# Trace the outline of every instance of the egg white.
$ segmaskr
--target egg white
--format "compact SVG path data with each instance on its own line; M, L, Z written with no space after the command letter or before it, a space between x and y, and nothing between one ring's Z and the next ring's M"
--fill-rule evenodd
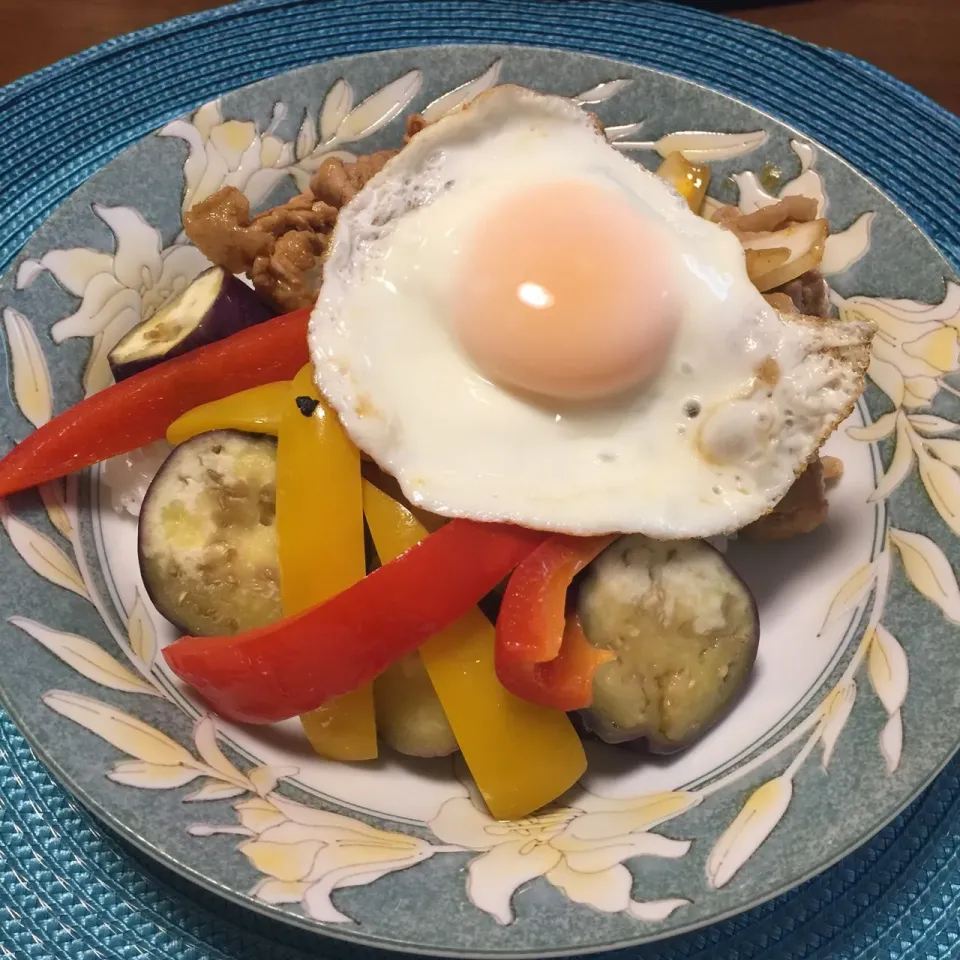
M609 146L587 114L567 100L503 85L420 133L341 211L325 267L323 288L310 322L310 346L318 383L356 444L396 477L409 500L441 515L513 522L527 527L573 533L634 532L667 539L716 535L738 529L770 510L858 397L868 356L870 325L780 318L749 281L741 246L732 234L694 214L668 185ZM461 348L450 325L456 278L473 228L490 204L525 186L577 177L616 191L644 217L668 231L673 277L682 304L680 329L665 367L651 382L603 402L556 402L519 394L485 379Z

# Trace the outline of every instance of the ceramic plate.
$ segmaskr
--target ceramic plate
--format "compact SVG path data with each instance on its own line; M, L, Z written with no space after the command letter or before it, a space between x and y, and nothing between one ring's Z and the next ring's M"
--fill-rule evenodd
M825 527L787 544L732 543L729 556L760 602L762 636L756 672L743 701L708 737L687 753L653 762L612 746L589 745L590 769L578 787L548 811L513 824L492 821L457 760L411 761L385 752L377 763L346 767L313 757L295 723L253 730L218 721L174 681L158 653L175 635L147 601L136 564L135 521L117 511L100 467L5 502L0 687L4 704L44 760L82 801L122 834L168 866L251 908L355 942L439 954L536 957L627 946L703 925L777 894L819 871L872 835L926 785L957 748L960 717L955 678L960 670L960 540L960 404L950 378L960 369L960 286L939 253L895 205L839 158L763 113L705 88L649 69L565 52L480 46L379 53L319 64L235 91L167 125L128 150L80 187L33 237L0 283L10 400L1 413L8 444L110 381L105 355L122 334L182 290L207 264L181 233L181 211L229 183L260 206L292 195L330 152L359 154L399 143L404 113L423 109L431 120L503 80L570 97L600 114L616 147L649 167L673 149L713 164L713 196L748 211L793 193L815 198L833 225L823 264L840 315L867 317L878 325L867 393L826 449L845 464Z

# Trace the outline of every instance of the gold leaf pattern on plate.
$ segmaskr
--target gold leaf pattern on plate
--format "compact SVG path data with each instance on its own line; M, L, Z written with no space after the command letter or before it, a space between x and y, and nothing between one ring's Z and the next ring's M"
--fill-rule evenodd
M481 854L469 862L467 893L472 903L505 926L513 921L512 896L520 885L540 875L563 890L568 897L606 912L623 912L629 909L631 882L624 883L624 862L635 857L684 858L690 849L691 841L673 839L642 829L678 815L701 800L698 793L679 791L623 799L599 797L584 790L576 793L573 807L551 806L537 814L513 822L495 822L483 808L482 799L472 782L461 777L471 796L448 799L428 825L438 839L459 849L473 850Z
M318 141L318 135L316 123L311 115L307 113L299 129L295 145L295 157L297 161L301 161L311 153L317 145Z
M579 840L603 840L636 832L649 830L697 806L702 798L696 793L688 791L667 791L638 798L610 800L592 795L583 800L582 806L589 814L573 821L568 829L569 835Z
M157 641L155 628L138 590L135 595L134 601L127 624L128 638L132 651L148 671L153 666L157 651Z
M938 606L943 613L951 622L960 624L960 587L949 561L936 543L922 535L892 528L889 532L890 541L898 550L908 579L918 591Z
M903 737L902 717L899 709L891 714L880 735L879 742L887 771L890 775L898 769L902 755Z
M637 122L619 125L605 126L605 133L608 141L615 142L631 135L637 132L642 128L644 121Z
M922 435L929 437L935 437L958 432L960 425L944 418L930 414L919 414L915 413L908 415L907 419L911 426Z
M51 250L40 259L28 259L23 261L18 268L16 279L16 289L28 288L43 273L48 270L54 273L63 287L74 296L82 297L88 284L95 276L111 269L112 257L106 253L88 248L80 248L72 251L58 250Z
M367 885L388 874L409 868L433 856L437 849L410 837L414 842L406 845L377 850L373 845L349 840L344 846L329 844L316 857L312 872L324 871L305 890L302 902L307 913L316 919L327 922L353 922L352 918L340 912L332 902L332 894L343 887Z
M832 621L857 607L873 586L876 576L875 563L869 562L859 567L841 586L835 595L827 611L821 631Z
M844 683L838 685L823 703L824 717L820 737L823 750L821 761L822 769L827 770L838 739L852 711L856 697L857 689L856 682L852 679Z
M37 428L51 420L53 410L53 397L50 376L43 352L32 324L20 313L7 307L3 312L3 317L11 363L14 396L23 415Z
M943 438L931 438L922 440L925 450L940 461L955 469L960 469L960 440Z
M569 865L562 862L546 874L547 881L557 888L572 902L582 904L605 913L629 912L634 917L653 914L665 915L690 902L681 900L657 901L646 903L631 900L633 876L625 866L619 865L594 873L586 873L571 869Z
M197 837L208 837L216 835L233 835L247 837L253 836L253 832L242 826L202 824L192 824L186 828L189 835ZM259 898L257 891L261 885L257 885L250 894ZM300 899L299 895L295 900L282 902L296 902ZM184 802L190 801L191 797L184 797Z
M50 522L65 538L70 539L73 534L73 525L67 512L66 505L65 485L63 479L55 479L39 485L37 489Z
M957 331L947 325L941 327L902 344L902 351L908 357L927 365L933 375L955 373L960 367L960 345L957 338Z
M903 376L896 365L877 356L875 349L868 367L867 376L891 401L897 408L901 407L905 398L905 384ZM841 311L841 319L848 320L851 316Z
M215 724L211 716L205 716L197 722L194 732L194 740L197 751L202 760L212 769L228 780L234 782L241 778L239 771L234 767L223 753L218 744Z
M191 782L201 775L200 771L177 764L167 765L135 760L118 762L106 776L114 782L142 789L153 789L157 790L181 787Z
M422 73L418 70L412 70L392 82L370 96L350 112L338 126L336 133L336 139L341 142L351 142L365 138L378 131L397 116L409 103L420 89L422 82Z
M737 872L768 838L787 810L793 794L793 786L790 779L782 776L766 782L752 793L737 816L714 846L709 856L706 869L709 882L713 888L720 888L730 881Z
M294 777L299 771L298 767L288 766L277 766L263 765L248 771L247 776L258 795L264 796L275 789L280 779Z
M868 657L868 674L874 689L888 713L892 714L900 709L906 696L909 683L909 671L907 657L901 645L889 631L881 625L877 625L872 635Z
M325 98L321 109L320 120L320 138L322 142L332 140L337 133L337 129L352 109L354 102L354 95L351 85L341 78L332 85Z
M626 79L616 79L609 81L603 82L571 98L576 103L581 106L593 105L608 101L633 84L634 80Z
M655 833L643 831L605 838L603 842L578 840L569 829L555 836L550 845L562 854L567 867L576 872L591 875L612 869L630 859L638 857L657 857L667 859L680 859L690 851L691 840L678 840Z
M692 901L682 898L669 898L655 901L633 901L627 911L633 918L646 922L658 922L666 919L679 908L690 905Z
M895 406L915 410L928 407L943 385L940 378L943 374L957 372L960 360L955 327L960 316L960 285L947 281L944 299L938 304L924 303L912 300L855 296L845 299L833 292L831 298L839 308L841 318L845 320L859 319L872 321L878 327L878 335L874 338L868 377L888 396Z
M112 347L104 348L104 336L102 332L97 332L91 338L91 352L82 379L85 396L93 395L111 384L112 380L108 362L107 355ZM129 310L125 312L131 328L136 324L135 311Z
M90 599L82 577L73 562L55 542L45 535L35 530L11 512L5 503L0 500L0 519L14 547L23 560L41 577L82 597Z
M472 80L448 92L430 103L422 112L422 116L427 123L431 123L452 112L459 107L468 103L481 93L495 86L499 78L503 60L498 58L484 73Z
M690 161L714 161L731 159L742 156L755 150L764 145L770 137L766 130L741 133L709 133L695 132L670 134L658 140L656 150L663 158L673 152L680 152Z
M61 660L84 677L105 687L123 692L160 696L152 686L117 661L99 645L79 635L58 631L30 619L16 616L9 618L9 622L36 640Z
M201 802L230 799L243 795L248 792L248 788L211 780L196 791L183 798L185 802Z
M264 797L257 796L239 802L234 807L241 824L252 835L261 834L271 827L278 826L289 819L276 805Z
M196 761L186 749L166 735L140 720L103 702L78 694L61 690L53 690L44 694L41 699L49 708L79 724L120 750L139 760L163 766L186 765L196 767Z
M868 499L868 502L879 502L885 499L893 493L908 475L914 464L914 448L911 441L910 428L905 414L901 411L896 414L896 445L891 462L886 472L879 481L875 490Z
M823 256L819 268L823 276L832 276L846 271L866 255L871 247L871 230L876 215L872 210L862 214L846 229L829 235L824 245ZM823 216L822 211L817 216Z
M506 926L513 922L514 916L512 904L514 892L522 885L547 874L562 862L562 855L550 845L541 843L526 844L519 840L498 845L470 861L467 868L467 896L474 905L494 918L498 924Z
M865 442L873 442L890 436L897 427L898 416L897 411L892 411L879 417L872 423L862 426L850 426L846 428L846 434L855 440Z
M664 158L671 153L678 152L690 161L699 162L719 161L740 157L757 149L766 143L769 136L766 131L757 131L742 133L721 133L694 131L681 131L665 135L656 141L618 141L614 144L619 148L629 150L654 150Z
M373 865L362 864L354 865L354 857L349 857L337 847L322 852L317 859L329 872L307 887L301 901L308 915L322 922L336 923L353 922L352 918L339 911L332 902L332 895L338 888L367 885L390 873L409 868L432 856L434 851L426 847L409 853L403 860L380 861ZM373 858L371 853L364 851L367 856ZM335 864L332 868L327 864Z
M926 455L919 458L919 468L921 480L937 511L954 533L960 534L960 477L954 469L943 462Z
M332 902L331 895L341 887L364 885L392 872L412 866L440 852L451 852L451 848L433 846L419 838L371 827L360 821L304 805L273 794L269 797L239 802L234 808L240 816L241 829L233 825L209 828L194 826L190 831L195 835L244 834L250 838L238 847L256 870L274 882L270 888L257 887L258 895L275 898L278 883L290 894L295 891L307 914L316 919L332 922L350 922L351 918L340 912ZM288 897L284 902L296 902Z

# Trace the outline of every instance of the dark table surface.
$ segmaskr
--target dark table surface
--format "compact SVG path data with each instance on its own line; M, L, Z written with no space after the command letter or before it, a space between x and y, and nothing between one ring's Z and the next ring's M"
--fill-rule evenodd
M862 57L919 89L955 113L960 111L960 0L803 0L792 2L699 0L698 5L769 27L821 45L836 48ZM220 5L208 0L31 0L0 0L0 85L103 40L159 22Z

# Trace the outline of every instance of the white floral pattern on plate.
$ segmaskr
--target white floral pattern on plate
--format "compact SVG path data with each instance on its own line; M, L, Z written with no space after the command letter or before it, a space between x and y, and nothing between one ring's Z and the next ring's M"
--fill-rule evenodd
M28 287L43 271L49 271L66 291L83 300L74 313L56 323L51 332L56 344L73 337L92 337L91 353L84 372L83 385L86 396L92 394L113 382L106 356L125 334L143 319L147 319L185 289L211 263L194 247L183 243L163 248L159 232L134 208L95 205L93 211L113 232L117 243L113 253L85 248L50 251L38 260L24 260L17 273L17 288Z
M467 893L471 901L503 925L513 922L512 896L523 883L542 877L576 903L586 904L605 913L624 912L641 921L661 919L690 902L682 897L639 902L630 898L634 879L623 865L624 860L647 856L675 859L685 856L691 845L650 831L700 803L697 794L680 791L642 797L632 800L608 800L583 791L536 815L512 822L496 822L486 812L478 790L463 770L462 777L470 797L449 799L429 825L435 836L480 853L468 863Z
M161 129L158 135L179 138L185 142L189 151L183 170L184 185L182 205L183 213L225 186L233 186L244 192L254 206L258 205L285 176L294 159L294 146L275 137L274 130L286 114L285 108L280 103L276 106L270 127L261 135L252 121L224 120L219 100L200 107L188 122L182 119L175 120Z
M660 921L692 901L682 896L636 901L627 862L644 856L676 861L687 856L691 843L658 830L797 747L781 773L751 788L738 813L714 841L705 866L710 887L721 888L731 881L773 833L791 805L796 774L817 749L825 771L855 705L861 669L888 716L878 742L888 773L896 772L902 757L904 732L901 710L909 688L909 664L903 647L882 622L894 558L899 556L907 580L952 623L960 623L960 590L948 560L930 537L891 527L873 560L850 573L825 612L824 627L873 598L863 636L841 675L809 714L777 741L728 774L698 790L678 790L610 800L578 787L550 809L512 824L492 821L468 775L459 771L466 795L447 799L435 816L421 824L439 843L292 800L279 791L279 781L296 777L297 769L257 764L244 772L221 750L214 719L204 716L195 725L192 749L105 701L62 690L47 691L43 703L126 754L106 775L116 783L150 791L195 787L184 802L235 801L236 824L193 824L191 835L235 834L242 854L261 876L251 895L268 904L299 904L306 915L332 924L351 921L332 901L336 890L370 883L444 853L467 856L466 895L475 907L503 925L514 922L513 894L526 881L542 878L572 902L646 921ZM867 316L879 330L868 375L894 408L867 426L847 428L851 437L870 444L895 436L895 455L870 499L881 504L915 468L937 512L954 533L960 533L959 424L925 411L941 389L956 393L942 378L960 370L960 286L950 283L940 304L833 294L842 316ZM188 144L181 209L230 184L259 204L285 176L302 189L324 158L372 135L400 114L421 89L422 73L413 69L354 106L354 91L344 78L333 83L316 118L306 114L292 143L275 135L288 107L277 103L270 126L261 134L253 121L225 118L217 101L159 131ZM133 207L93 207L116 237L113 253L85 248L54 250L20 265L16 285L26 288L45 270L82 304L52 328L55 342L82 336L93 341L82 384L88 395L110 383L106 354L125 332L168 302L208 264L195 248L181 241L163 249L159 233ZM9 621L83 677L108 691L172 700L156 666L158 642L146 604L138 595L123 632L112 631L125 663L91 640L17 615ZM0 519L16 552L39 576L90 601L110 628L112 622L80 547L75 478L43 485L40 494L55 535L45 535L0 504ZM2 312L11 355L12 394L26 419L36 427L50 420L55 405L48 368L30 320L9 307ZM697 160L727 160L746 155L768 141L767 132L680 131L649 141L630 139L643 127L641 120L607 128L609 141L624 151L682 152ZM866 210L845 230L830 238L825 273L843 273L868 252L875 213ZM802 169L778 194L810 196L825 213L829 198L811 146L792 141ZM499 59L480 75L432 101L423 112L433 121L499 82ZM748 211L775 201L751 172L736 174L741 208ZM573 100L590 107L619 95L631 82L616 78L578 94Z

